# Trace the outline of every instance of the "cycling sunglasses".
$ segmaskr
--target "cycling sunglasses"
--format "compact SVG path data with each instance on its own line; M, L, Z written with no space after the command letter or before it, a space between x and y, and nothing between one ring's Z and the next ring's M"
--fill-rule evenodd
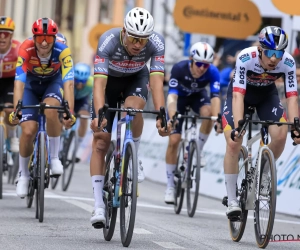
M0 38L2 38L4 34L4 38L7 38L10 34L14 33L10 31L0 31Z
M126 31L127 39L128 37L129 42L135 44L139 42L141 45L145 45L148 42L149 38L149 37L144 38L140 37L136 37L131 35Z
M36 34L35 39L36 42L41 44L42 43L44 42L42 41L46 41L48 43L53 43L55 40L55 36L45 35L37 35Z
M277 59L278 59L283 57L284 51L280 50L263 50L266 57L271 58L274 54Z
M194 61L195 65L199 68L203 66L206 70L210 65L209 63L198 62Z

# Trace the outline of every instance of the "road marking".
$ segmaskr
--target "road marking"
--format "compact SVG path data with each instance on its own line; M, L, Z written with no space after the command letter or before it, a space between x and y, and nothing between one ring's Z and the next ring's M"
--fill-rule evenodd
M153 233L149 231L142 228L134 228L134 233L137 234L153 234Z
M63 200L66 202L76 206L82 209L91 213L92 213L92 212L94 208L95 207L88 204L81 202L77 200Z
M159 242L153 241L154 243L164 248L169 249L184 249L184 248L174 243L170 242Z
M95 200L91 198L87 198L72 196L50 195L46 193L44 198L57 199L68 200L87 201L93 201ZM162 206L149 204L145 203L137 203L137 207L151 208L163 210L168 210L172 211L175 209L172 207ZM226 216L224 211L216 211L211 210L209 211L205 208L197 208L199 209L195 212L201 214L218 215L224 217ZM300 222L287 220L281 219L275 219L275 222L284 223L289 224L300 225ZM2 196L12 196L17 197L16 193L12 193L6 192L2 194L4 195ZM248 218L253 219L254 219L254 217L249 215L248 214ZM182 211L186 212L188 210L186 209L182 209ZM90 210L88 211L90 212L94 209Z

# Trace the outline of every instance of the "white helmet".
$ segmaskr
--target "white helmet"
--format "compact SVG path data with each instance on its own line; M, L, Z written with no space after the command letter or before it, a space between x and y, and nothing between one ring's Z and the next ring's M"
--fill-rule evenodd
M149 36L152 34L154 27L154 21L152 15L145 9L138 7L136 7L129 11L126 16L124 20L124 26L126 30L130 33L134 35L141 36Z
M214 52L212 48L208 43L202 42L198 42L194 44L193 44L190 50L190 55L194 61L196 61L212 63L214 58Z

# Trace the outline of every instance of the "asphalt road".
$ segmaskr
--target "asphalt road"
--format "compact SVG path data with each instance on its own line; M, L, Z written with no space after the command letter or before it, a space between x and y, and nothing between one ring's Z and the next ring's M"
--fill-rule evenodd
M74 250L81 249L123 249L120 237L119 224L118 220L113 238L110 242L104 241L102 229L97 230L92 227L89 220L93 209L93 198L91 182L89 175L89 166L82 164L77 164L71 184L67 192L63 192L59 183L55 190L46 190L44 222L40 223L35 218L35 208L26 209L26 200L19 199L15 194L15 186L4 184L4 197L0 202L0 250L21 250L25 249L36 250L44 249L59 250L70 249ZM184 208L179 216L174 213L173 206L166 205L163 200L165 187L149 181L145 181L139 185L140 195L138 201L137 214L133 238L129 248L134 249L244 249L256 249L253 221L253 214L250 210L244 236L240 242L236 243L231 240L228 227L228 221L225 215L225 208L221 203L221 201L202 196L199 197L197 211L193 218L188 217ZM300 232L300 219L295 217L277 214L273 234L282 235L293 235L295 240ZM270 242L268 249L300 249L300 242Z

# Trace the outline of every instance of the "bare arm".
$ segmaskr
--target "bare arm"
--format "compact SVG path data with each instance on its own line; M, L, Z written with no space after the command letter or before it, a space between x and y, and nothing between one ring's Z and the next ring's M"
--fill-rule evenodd
M235 128L239 127L238 126L238 121L242 119L243 119L244 109L244 95L238 92L233 92L232 106L232 110L233 114Z
M72 112L74 109L74 82L73 80L69 80L64 83L64 99L68 101L69 107Z
M101 77L96 77L94 78L93 95L93 99L94 107L96 114L98 114L98 110L104 106L105 102L105 91L107 83L107 77L105 77L99 76Z
M164 76L159 74L152 74L154 75L150 75L150 87L152 94L153 103L156 110L159 110L160 108L165 106L165 101L163 88L163 84Z
M211 99L211 108L212 116L217 116L220 112L220 108L221 102L219 97L215 97Z
M288 116L289 121L292 122L294 121L294 117L299 117L298 108L298 98L297 96L293 96L286 99L287 100Z
M167 107L169 118L172 118L176 112L177 110L177 105L178 95L174 94L169 94L167 98Z
M16 108L18 101L22 99L23 97L24 88L25 84L21 81L19 80L15 80L14 85L14 89L13 104L15 108Z

